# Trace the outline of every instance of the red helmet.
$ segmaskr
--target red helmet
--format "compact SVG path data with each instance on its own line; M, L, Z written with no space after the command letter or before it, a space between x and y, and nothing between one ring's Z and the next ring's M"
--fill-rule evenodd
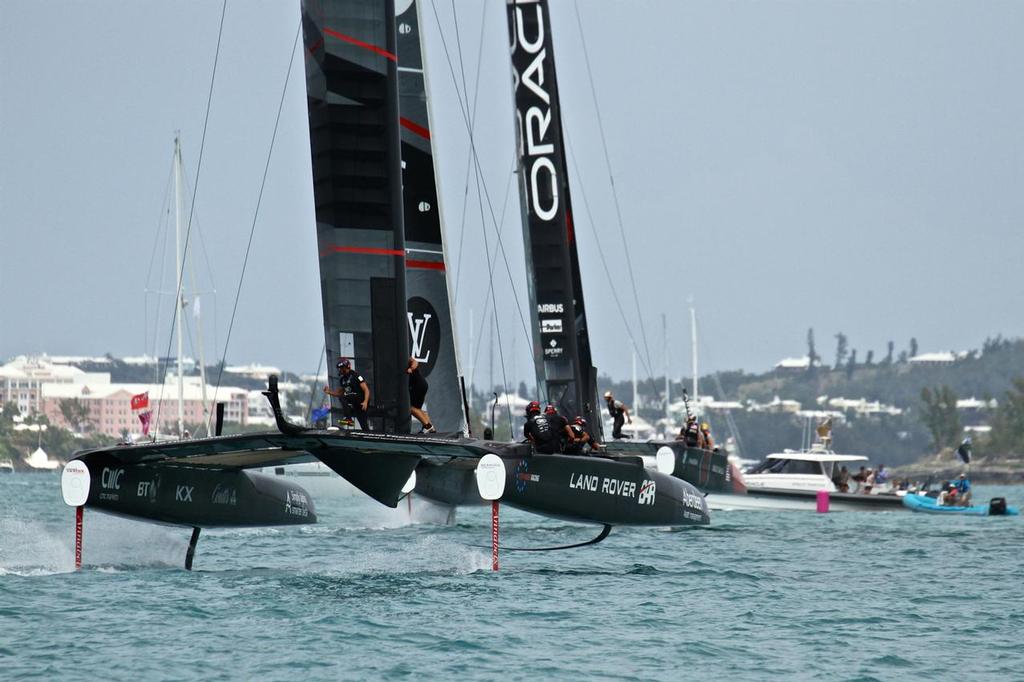
M586 427L587 424L585 419L581 416L577 416L574 420L574 424L581 426Z
M540 404L536 401L530 401L526 407L526 415L528 416L534 414L540 413Z
M546 406L544 411L546 415L553 415L558 414L556 406L549 402Z

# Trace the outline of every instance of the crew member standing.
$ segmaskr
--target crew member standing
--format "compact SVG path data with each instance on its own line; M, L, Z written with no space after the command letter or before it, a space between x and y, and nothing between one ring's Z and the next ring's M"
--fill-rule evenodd
M630 436L622 433L621 429L625 421L632 423L631 417L628 408L620 401L615 400L611 391L607 391L604 395L607 404L608 410L613 420L612 438L617 439L630 438Z
M429 386L426 380L419 371L419 364L415 357L410 356L406 371L409 376L410 410L411 414L422 424L421 433L436 433L436 428L432 425L429 415L422 409Z
M352 369L350 360L342 357L336 365L339 375L339 387L336 391L324 386L324 393L340 399L344 416L356 419L362 430L369 430L368 425L367 410L370 397L370 391L363 377Z
M527 420L524 426L524 435L533 445L537 452L545 454L555 454L559 451L560 443L559 433L548 416L541 413L539 402L533 401L526 406L526 414Z

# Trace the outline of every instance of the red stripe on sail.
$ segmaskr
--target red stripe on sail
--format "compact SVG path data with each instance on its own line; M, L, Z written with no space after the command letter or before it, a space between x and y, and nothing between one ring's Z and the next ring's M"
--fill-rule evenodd
M400 117L400 123L404 128L425 139L430 140L430 133L428 129L404 117Z
M324 28L323 33L348 43L371 51L385 57L390 60L397 63L397 56L386 50L353 37L341 33L328 28Z
M320 253L321 257L325 256L331 253L348 253L370 255L404 256L404 251L401 250L371 247L333 246Z
M408 260L407 258L406 263L407 268L412 268L427 269L443 271L446 269L444 263L439 261Z

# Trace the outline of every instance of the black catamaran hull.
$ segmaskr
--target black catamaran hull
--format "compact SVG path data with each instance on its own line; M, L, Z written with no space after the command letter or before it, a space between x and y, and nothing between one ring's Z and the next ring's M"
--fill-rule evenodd
M689 447L680 441L643 441L639 442L621 441L607 442L607 450L610 454L621 455L632 455L645 458L648 462L653 460L661 449L667 447L673 452L674 460L672 475L695 486L705 493L719 493L742 494L745 489L741 479L733 474L732 468L725 453Z
M316 524L317 518L312 498L298 485L253 472L233 469L205 469L182 465L126 464L109 455L84 459L91 481L86 507L122 516L161 523L194 527L242 527Z

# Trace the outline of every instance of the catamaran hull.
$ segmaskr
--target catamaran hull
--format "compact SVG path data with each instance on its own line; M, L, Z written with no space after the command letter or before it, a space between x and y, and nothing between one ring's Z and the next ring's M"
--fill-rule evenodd
M249 527L283 525L302 525L316 523L317 518L312 498L303 488L291 482L249 471L230 469L205 469L189 466L126 464L109 458L91 458L85 462L91 481L85 507L117 515L161 523L194 527Z
M817 511L817 493L813 491L790 491L766 489L750 490L745 494L730 494L712 493L708 495L707 500L710 509L718 511L753 510L798 511ZM829 512L864 511L900 511L904 509L900 497L893 495L863 495L844 493L830 493Z
M727 455L720 451L712 451L686 446L682 441L612 441L607 444L607 453L615 455L630 455L642 457L649 468L656 468L657 453L665 448L672 451L674 462L672 475L695 486L704 492L738 494L745 490L742 477L728 461Z

